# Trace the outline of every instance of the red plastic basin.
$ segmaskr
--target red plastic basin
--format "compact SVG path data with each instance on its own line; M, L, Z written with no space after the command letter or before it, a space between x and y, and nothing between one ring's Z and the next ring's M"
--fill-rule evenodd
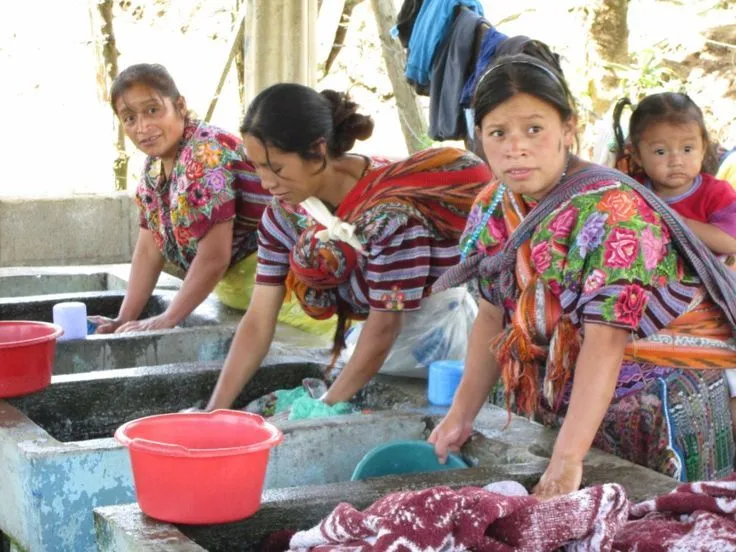
M44 322L28 321L0 321L0 398L16 397L41 390L48 386L51 380L57 338L64 332L61 326Z
M144 513L161 521L186 524L209 524L231 522L249 517L259 509L270 449L278 445L284 439L281 431L256 414L230 410L218 410L207 413L200 412L156 415L128 422L116 429L115 439L129 449L137 500Z

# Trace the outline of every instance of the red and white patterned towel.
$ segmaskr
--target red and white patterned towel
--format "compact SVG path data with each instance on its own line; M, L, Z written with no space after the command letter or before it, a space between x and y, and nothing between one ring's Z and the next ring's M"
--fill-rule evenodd
M434 550L446 552L467 550L495 552L555 550L563 545L577 552L610 550L616 533L626 521L630 507L623 488L616 484L608 484L583 490L542 502L533 497L506 496L476 488L464 488L456 492L444 486L420 491L396 493L384 497L362 512L345 503L341 504L315 528L294 534L290 543L291 550L321 552L338 550L360 552L377 551L395 551L414 552Z
M671 493L633 505L627 501L623 488L616 484L597 486L542 502L533 497L504 495L477 488L467 488L456 491L443 487L420 491L397 493L384 497L362 512L343 502L315 528L294 534L290 543L291 550L322 552L339 550L360 552L387 551L416 552L436 551L449 552L470 550L482 552L539 551L562 549L578 552L615 550L621 552L736 552L736 474L723 481L683 484Z
M683 484L671 493L632 506L630 520L616 536L614 550L657 552L671 551L704 552L736 552L736 473L725 480L720 481Z

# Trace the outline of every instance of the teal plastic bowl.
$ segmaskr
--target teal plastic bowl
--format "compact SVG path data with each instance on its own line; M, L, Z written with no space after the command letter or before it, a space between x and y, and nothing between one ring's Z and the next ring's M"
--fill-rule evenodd
M421 473L468 468L467 464L458 456L450 453L445 464L440 464L435 454L433 445L424 441L402 440L381 444L370 451L357 465L350 480L355 481L376 477L414 473Z

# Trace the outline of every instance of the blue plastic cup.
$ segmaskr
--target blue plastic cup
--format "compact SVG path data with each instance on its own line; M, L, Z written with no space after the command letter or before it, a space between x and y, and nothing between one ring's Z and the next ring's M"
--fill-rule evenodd
M456 391L462 378L464 365L463 361L457 360L441 360L432 362L429 367L428 390L428 400L433 404L439 406L447 406L451 405Z

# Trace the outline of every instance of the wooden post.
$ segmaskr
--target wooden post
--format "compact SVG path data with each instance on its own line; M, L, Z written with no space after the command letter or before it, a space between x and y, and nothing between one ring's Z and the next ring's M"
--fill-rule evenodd
M246 109L245 102L245 65L244 54L245 46L244 42L245 38L244 32L239 34L239 39L236 50L234 61L237 76L238 96L242 113ZM233 25L236 25L240 16L240 10L247 0L235 0L235 10L233 14ZM240 21L241 28L244 28L244 23L242 19Z
M429 139L427 135L427 123L418 104L416 95L404 76L404 70L406 58L401 44L391 36L390 29L395 25L396 11L393 0L371 0L382 46L383 55L390 80L392 84L401 126L409 152L413 153L429 146Z
M252 0L245 0L242 4L236 17L229 43L230 49L213 96L205 116L205 122L209 122L213 114L230 68L238 53L244 54L244 50L242 46L244 42L245 20L250 11ZM244 108L243 102L244 90L242 86L239 91L241 94L241 107Z
M343 47L347 31L354 8L364 0L342 0L341 12L335 32L331 47L329 52L325 59L323 73L323 77L328 75L332 65Z
M89 11L98 63L97 75L98 95L101 101L110 104L110 90L113 81L118 74L118 59L119 53L117 49L113 26L113 0L90 0ZM115 129L116 137L114 144L116 156L113 166L115 178L115 190L122 191L127 189L127 173L129 157L126 152L125 145L125 135L117 117L113 114L113 125Z

